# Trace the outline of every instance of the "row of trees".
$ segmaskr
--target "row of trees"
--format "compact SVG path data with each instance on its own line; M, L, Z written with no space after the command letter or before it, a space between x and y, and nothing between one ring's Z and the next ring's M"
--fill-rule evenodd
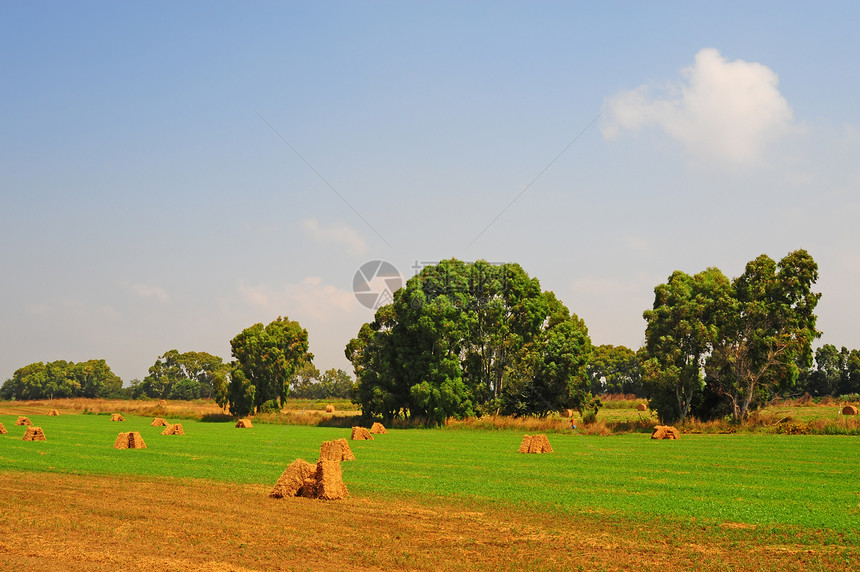
M113 398L122 396L122 380L114 374L104 360L93 360L77 363L60 360L48 363L36 362L18 369L0 388L0 399L9 400L17 400L82 397L89 398Z
M592 348L586 325L550 292L543 292L537 279L529 277L518 264L492 265L483 261L468 263L453 259L425 268L394 294L392 303L378 309L373 322L362 325L357 337L348 343L345 353L353 365L357 379L353 397L365 416L389 418L399 416L439 423L452 416L466 416L488 412L517 415L542 414L565 408L586 409L592 400L587 391L586 363Z
M221 357L203 352L169 350L156 360L143 380L133 380L129 388L123 388L122 380L112 372L103 359L78 363L59 361L47 363L37 362L18 369L0 388L0 399L17 400L73 397L184 399L212 398L236 415L246 415L255 411L280 409L292 390L293 396L318 399L349 397L353 379L343 370L331 369L321 374L312 363L313 355L308 352L307 332L296 322L280 317L267 326L256 324L242 331L231 342L233 361L225 364Z
M811 290L818 277L818 266L807 252L799 249L777 262L763 255L748 263L742 275L730 281L717 267L692 275L677 271L655 289L654 307L644 312L646 345L638 350L608 345L593 348L585 324L517 264L465 263L454 258L426 268L406 283L344 349L355 370L356 381L339 369L321 373L313 366L306 329L282 316L267 325L255 324L231 339L232 363L207 353L170 350L158 358L142 381L135 380L128 392L134 397L183 399L212 398L236 415L281 409L288 395L318 399L351 396L366 417L405 417L439 424L449 417L481 414L540 415L568 407L593 416L600 403L592 395L607 393L631 393L647 397L663 421L730 416L739 421L774 395L803 391L818 395L860 392L860 352L825 344L815 352L815 369L811 342L819 336L814 311L821 295ZM33 363L20 369L0 389L0 399L33 399L49 397L111 397L122 393L122 382L101 359L77 364L69 362Z

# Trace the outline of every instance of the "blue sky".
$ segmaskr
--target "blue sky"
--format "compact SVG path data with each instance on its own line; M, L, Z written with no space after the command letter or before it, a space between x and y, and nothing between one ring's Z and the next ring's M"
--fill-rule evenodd
M519 263L587 322L593 342L639 347L645 337L642 313L653 302L653 288L676 269L692 273L715 265L732 278L762 252L778 259L797 248L806 248L820 265L820 342L860 349L860 311L854 294L860 277L860 106L860 63L857 37L860 9L852 2L541 2L139 2L3 2L0 13L0 381L31 361L104 359L125 381L145 376L150 365L168 349L207 351L229 359L229 340L243 328L284 314L306 326L318 368L349 368L342 347L373 314L352 296L353 273L367 260L389 260L408 278L415 262L451 258Z

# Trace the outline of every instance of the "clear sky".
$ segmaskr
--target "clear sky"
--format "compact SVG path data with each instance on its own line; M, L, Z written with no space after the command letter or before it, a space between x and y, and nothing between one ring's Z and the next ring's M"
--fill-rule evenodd
M860 4L853 2L108 2L0 2L0 382L31 361L104 359L125 381L146 376L148 367L168 349L206 351L230 359L229 340L247 326L287 315L307 328L317 367L350 369L343 346L373 314L352 295L354 272L368 260L387 260L409 278L415 263L451 258L519 263L587 323L593 343L639 347L644 339L643 311L653 303L653 288L677 269L691 274L715 265L732 278L762 252L776 259L804 247L820 265L819 342L860 349L860 231Z

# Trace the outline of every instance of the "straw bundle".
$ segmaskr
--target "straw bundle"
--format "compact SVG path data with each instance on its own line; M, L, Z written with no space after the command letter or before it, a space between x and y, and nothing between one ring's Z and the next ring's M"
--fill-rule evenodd
M164 429L161 434L164 435L185 435L182 424L171 424Z
M321 459L317 462L316 471L316 487L315 496L320 499L327 500L333 500L344 499L348 494L346 487L342 479L342 472L340 463L336 461L330 461Z
M333 413L335 410L335 406L332 404L327 404L325 408L325 412L328 413Z
M654 430L652 433L651 439L680 439L680 433L676 427L670 426L655 426Z
M1 422L0 424L0 434L7 434L8 432L5 428Z
M549 453L554 452L545 434L539 435L525 435L518 451L520 453Z
M647 409L647 405L643 403L641 403L637 405L637 411L646 411Z
M370 433L375 434L387 434L387 430L386 429L382 424L378 422L374 422L371 428L370 429Z
M315 480L313 480L316 470L316 466L301 459L297 459L287 467L275 485L269 496L275 498L291 497L298 496L301 490L304 486L306 480L311 479L315 486Z
M351 437L352 440L372 440L374 439L370 432L367 428L361 427L353 427Z
M16 421L15 425L18 426L31 426L32 424L28 417L20 416L19 416Z
M171 425L164 419L159 417L155 417L157 418L154 418L150 425L156 427L163 426L165 427Z
M858 413L858 409L856 406L852 405L847 405L842 409L841 413L844 415L857 415Z
M23 441L46 441L45 435L41 427L32 426L28 426L23 437Z
M529 451L531 440L531 435L525 434L522 442L519 448L518 453L528 453Z
M55 409L51 409L48 414L50 416L58 416L61 414Z
M140 449L147 448L143 439L139 432L120 432L114 444L114 449L124 449L128 448L135 449Z
M321 445L320 459L324 460L343 461L349 461L356 460L346 439L342 438L334 441L324 441Z
M111 418L111 421L115 421L117 422L121 421L125 421L125 418L120 414L113 414Z
M252 428L253 426L250 420L251 419L239 419L235 427L240 428Z

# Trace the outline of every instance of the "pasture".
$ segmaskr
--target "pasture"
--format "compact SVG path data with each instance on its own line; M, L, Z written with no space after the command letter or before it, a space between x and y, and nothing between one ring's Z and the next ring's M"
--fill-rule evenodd
M255 423L252 429L236 429L233 424L182 420L186 436L161 436L162 427L150 427L151 417L126 416L126 422L111 422L108 415L64 415L53 417L31 413L29 418L46 432L46 442L22 442L23 427L14 426L16 415L0 415L9 433L0 437L0 479L6 488L20 482L56 481L61 488L83 475L88 483L149 488L154 483L180 483L185 491L209 488L245 498L255 521L267 520L275 509L297 503L317 511L366 511L368 518L391 519L392 526L421 526L400 522L402 515L442 505L439 526L452 526L450 519L470 521L460 513L492 514L509 528L544 525L542 534L575 538L585 530L621 530L620 536L638 538L654 552L648 527L658 522L672 527L679 543L665 554L683 555L683 545L712 542L716 546L743 543L787 546L788 556L833 569L860 556L860 440L851 436L776 435L755 433L685 435L679 441L652 441L645 433L598 437L571 434L549 434L554 453L539 455L517 454L523 431L481 431L462 429L392 429L370 441L349 441L357 460L341 464L351 499L329 503L299 499L276 501L266 496L288 463L297 458L316 461L321 441L350 436L348 429ZM359 558L355 567L434 567L432 544L419 562ZM119 451L111 447L119 431L140 431L148 449ZM493 524L472 524L476 533L492 536ZM14 506L2 505L4 521L14 520ZM535 566L557 568L555 559L549 555ZM477 562L468 550L465 562ZM386 507L396 508L386 517Z

